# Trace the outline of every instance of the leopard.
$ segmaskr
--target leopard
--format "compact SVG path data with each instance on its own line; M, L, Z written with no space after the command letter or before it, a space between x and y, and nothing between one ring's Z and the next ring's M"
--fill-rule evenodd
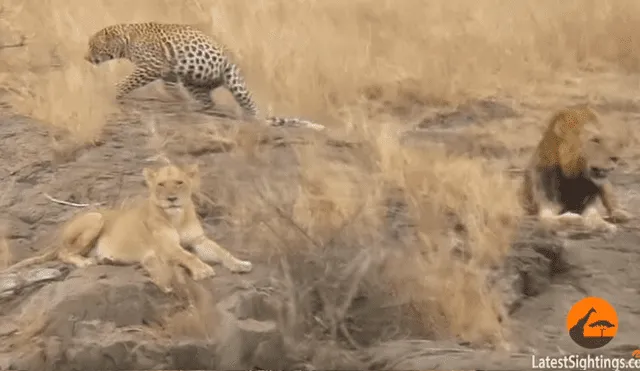
M615 232L618 224L626 222L634 217L622 208L614 193L613 187L609 177L618 166L620 158L612 145L611 139L605 136L604 126L596 111L589 104L580 104L560 109L552 115L525 169L520 189L522 205L526 214L537 216L544 226L557 230L569 226L579 226L591 231ZM608 214L606 219L597 211L596 202L599 198Z
M232 56L227 47L197 28L188 24L145 22L143 23L120 23L107 26L97 31L89 37L87 50L84 56L85 60L95 66L111 60L121 59L128 60L135 65L133 72L116 84L116 99L120 100L133 91L160 79L170 91L176 91L178 85L182 85L190 96L201 105L201 109L205 110L215 106L210 93L222 86L230 92L247 117L251 119L258 119L260 112L246 83L240 67L232 60ZM325 126L308 120L273 116L267 116L264 120L269 127L304 127L319 131L325 130Z
M139 265L146 271L152 282L164 292L172 292L171 274L167 274L167 268L178 266L186 268L193 279L197 281L215 276L216 272L209 263L220 263L234 273L248 273L254 268L250 261L240 259L205 235L192 198L195 189L201 187L198 164L182 165L169 164L158 168L147 167L143 169L143 177L148 191L148 195L120 208L107 208L84 211L74 216L63 225L56 237L56 243L42 254L20 261L7 269L13 270L55 259L78 268L83 268L98 264L127 265Z

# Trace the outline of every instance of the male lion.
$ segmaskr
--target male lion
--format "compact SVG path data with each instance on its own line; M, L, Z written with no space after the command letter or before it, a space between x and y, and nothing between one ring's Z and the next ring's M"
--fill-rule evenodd
M612 222L617 223L628 221L632 215L620 208L614 195L612 186L607 177L614 170L619 159L601 134L602 126L595 112L586 105L564 108L556 113L551 119L525 171L521 192L523 205L528 214L538 216L543 224L552 227L570 224L578 224L593 230L613 232L617 229L615 225L605 220L595 208L595 201L599 197L607 211Z
M167 263L179 264L187 268L196 281L215 275L214 269L203 261L222 264L234 273L247 272L252 271L252 263L238 259L215 242L206 237L197 215L192 199L192 190L199 185L199 170L197 165L191 165L183 168L173 165L167 165L158 169L144 168L143 173L149 193L148 197L120 210L107 209L85 212L74 217L62 228L60 235L60 243L44 254L20 262L14 265L12 269L55 258L78 267L84 267L98 263L139 264L148 272L152 280L165 292L172 291L165 275L161 274ZM195 255L182 247L190 247Z

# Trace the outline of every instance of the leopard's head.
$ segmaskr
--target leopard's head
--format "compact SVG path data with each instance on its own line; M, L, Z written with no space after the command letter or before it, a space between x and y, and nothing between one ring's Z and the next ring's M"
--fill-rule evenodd
M122 29L117 25L104 28L100 30L91 36L88 43L88 49L84 57L85 60L93 64L97 65L109 60L121 58L125 57L125 48L127 43L127 39Z

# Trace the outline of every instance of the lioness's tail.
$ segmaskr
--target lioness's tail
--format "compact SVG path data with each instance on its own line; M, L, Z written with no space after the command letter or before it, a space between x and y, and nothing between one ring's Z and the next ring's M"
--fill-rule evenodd
M326 126L298 118L292 118L278 117L272 116L266 118L266 121L269 126L278 127L303 127L308 128L319 131L324 130Z
M42 254L29 258L20 261L13 265L9 267L5 270L10 271L23 268L31 265L40 264L49 261L54 260L57 256L58 250L57 246L52 246L46 250Z
M39 255L25 259L7 268L7 270L14 270L60 258L64 263L74 263L64 258L74 254L81 254L90 249L92 244L99 235L104 225L102 212L93 211L76 215L64 225L61 231L59 231L54 242Z

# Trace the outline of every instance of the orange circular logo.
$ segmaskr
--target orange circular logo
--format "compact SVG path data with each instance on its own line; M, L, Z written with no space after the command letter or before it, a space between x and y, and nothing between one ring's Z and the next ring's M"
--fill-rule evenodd
M587 297L575 303L568 313L566 323L567 329L573 341L577 344L584 348L591 349L601 348L607 344L616 336L618 329L618 319L617 314L612 305L602 298L594 297Z

